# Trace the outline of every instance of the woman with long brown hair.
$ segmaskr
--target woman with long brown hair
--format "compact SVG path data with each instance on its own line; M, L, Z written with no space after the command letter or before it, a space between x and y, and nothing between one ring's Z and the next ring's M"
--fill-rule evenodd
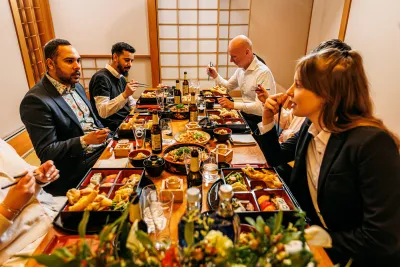
M287 93L270 96L266 101L263 112L263 120L259 125L260 134L259 139L269 164L275 166L295 160L295 164L291 176L286 182L313 224L318 224L326 228L332 239L332 247L326 251L334 262L344 264L351 258L354 266L400 266L400 163L398 138L385 127L381 120L374 117L368 82L364 69L361 56L353 50L342 52L336 49L326 49L301 58L296 67L293 85L288 89ZM294 115L307 118L300 131L284 143L279 144L273 117L289 96Z

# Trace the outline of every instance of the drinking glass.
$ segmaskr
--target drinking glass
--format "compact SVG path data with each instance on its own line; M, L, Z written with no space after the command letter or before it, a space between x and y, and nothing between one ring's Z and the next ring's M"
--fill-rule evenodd
M208 184L215 182L218 178L219 180L218 167L218 159L216 154L214 153L210 153L208 158L203 162L202 170L203 180L207 187Z
M164 250L168 249L171 243L170 225L170 221L173 207L174 197L173 192L164 190L159 192L155 191L149 192L147 199L152 218L154 225L155 234L154 237L154 243L157 250Z
M163 111L164 107L164 90L162 89L158 89L157 91L156 89L156 94L157 104Z
M134 133L135 137L136 149L145 149L145 144L146 130L142 125L140 126L135 127Z
M163 138L162 136L163 142L163 144L169 145L174 143L175 142L173 138L172 137L172 130L171 119L167 118L160 120L160 129L161 127Z
M169 105L173 105L174 103L174 89L169 87L167 88L164 89L164 90L166 98L166 103L167 107Z
M141 191L140 196L140 200L139 198L141 208L142 216L143 219L146 223L148 227L148 233L154 232L154 225L151 214L149 202L148 202L147 198L150 193L154 191L156 192L156 188L154 184L152 184L145 186Z
M199 80L197 79L191 79L189 85L189 86L192 90L197 95L199 94L200 84Z

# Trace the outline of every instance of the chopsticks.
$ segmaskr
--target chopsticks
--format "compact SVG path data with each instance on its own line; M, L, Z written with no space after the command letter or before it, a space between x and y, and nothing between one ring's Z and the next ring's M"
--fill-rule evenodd
M20 180L16 181L5 186L1 187L1 189L5 189L15 185L19 182L19 181ZM13 177L15 179L19 179L25 176L26 175L27 175L26 171L25 173L20 174ZM41 175L35 172L33 174L35 178L39 177Z
M214 66L213 65L211 61L209 66L210 68ZM210 78L210 74L208 74L208 82Z
M281 104L279 104L278 117L278 119L277 130L279 136L280 127L280 123L281 111L283 105Z

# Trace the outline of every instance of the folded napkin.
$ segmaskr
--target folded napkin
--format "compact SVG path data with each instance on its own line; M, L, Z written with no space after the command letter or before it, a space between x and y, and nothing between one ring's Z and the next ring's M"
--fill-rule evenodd
M114 159L100 160L97 162L95 167L98 168L126 168L128 164L128 158L120 158L118 159Z
M241 146L249 145L253 145L257 144L255 139L249 134L232 134L230 140L232 144L238 146L243 145Z

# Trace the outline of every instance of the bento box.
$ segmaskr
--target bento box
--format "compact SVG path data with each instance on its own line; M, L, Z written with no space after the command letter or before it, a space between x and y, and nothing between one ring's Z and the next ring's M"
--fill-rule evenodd
M113 222L120 217L122 213L128 206L132 196L136 194L140 194L142 187L153 183L144 176L144 168L91 168L76 188L69 189L66 195L68 200L55 219L55 225L67 231L76 231L85 210L90 210L89 220L87 224L87 233L94 233L101 230L105 224Z

